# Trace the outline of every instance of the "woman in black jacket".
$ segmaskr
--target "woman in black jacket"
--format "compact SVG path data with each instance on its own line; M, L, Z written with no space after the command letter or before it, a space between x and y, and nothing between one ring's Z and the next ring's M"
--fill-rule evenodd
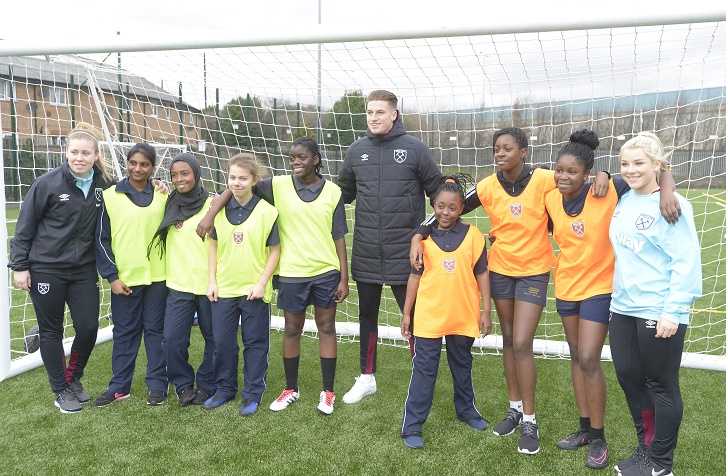
M34 182L22 204L15 235L10 243L11 249L8 267L12 269L16 286L29 292L36 313L39 329L41 355L53 390L56 395L55 405L63 413L81 412L81 404L91 400L79 381L95 343L98 329L99 304L98 281L95 259L94 234L103 189L109 186L111 181L99 153L98 130L82 122L68 135L67 161L40 177ZM75 332L70 358L66 361L62 340L64 332L64 308L68 304Z

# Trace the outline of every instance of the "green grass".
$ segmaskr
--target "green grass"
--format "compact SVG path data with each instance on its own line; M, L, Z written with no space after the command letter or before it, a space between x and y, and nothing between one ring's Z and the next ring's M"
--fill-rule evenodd
M424 428L425 447L422 451L407 450L398 437L410 373L410 354L406 349L379 346L378 393L352 406L341 402L358 371L358 344L340 344L336 386L338 401L334 414L326 418L316 412L321 379L316 340L304 338L300 380L301 400L279 414L267 409L284 385L281 357L281 334L273 331L268 386L259 412L245 419L237 415L240 399L209 412L197 407L181 408L174 397L158 408L145 405L144 356L140 354L130 399L101 409L86 405L80 415L61 415L55 407L44 369L36 369L0 383L0 419L5 427L0 440L0 473L19 475L49 475L73 473L134 475L147 474L240 474L271 475L298 474L433 474L581 475L612 474L612 465L629 456L636 439L629 413L611 364L605 363L608 388L606 431L610 449L610 467L599 474L583 466L586 450L567 452L556 448L555 442L576 429L577 417L567 361L538 359L537 413L543 449L535 456L517 454L518 436L496 437L488 430L479 434L456 420L452 399L451 378L443 355L432 412ZM721 474L726 461L714 422L726 421L726 407L720 403L726 378L725 373L683 369L681 373L685 411L675 461L675 472L680 476ZM504 416L508 404L500 357L476 356L474 362L474 381L479 411L492 423ZM97 346L86 369L85 386L93 398L104 391L110 377L111 343ZM198 330L193 330L192 360L197 364L202 350Z

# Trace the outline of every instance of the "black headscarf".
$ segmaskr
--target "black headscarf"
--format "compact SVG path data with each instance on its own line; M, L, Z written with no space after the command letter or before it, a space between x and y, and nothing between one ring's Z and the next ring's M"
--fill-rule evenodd
M169 226L174 225L179 222L183 222L197 213L201 210L209 196L208 191L201 186L200 167L196 158L190 154L186 153L181 153L174 157L170 165L170 170L176 162L183 161L190 165L194 173L195 183L194 187L187 193L179 193L176 189L169 194L165 207L164 217L149 245L147 249L147 258L148 258L155 243L161 256L165 251Z

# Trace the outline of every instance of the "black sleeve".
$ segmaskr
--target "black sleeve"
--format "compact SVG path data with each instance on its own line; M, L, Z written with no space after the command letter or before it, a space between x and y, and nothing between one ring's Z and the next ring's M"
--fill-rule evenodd
M354 173L350 164L354 147L350 147L346 153L343 163L343 165L339 173L337 184L340 188L342 192L342 196L344 203L351 203L356 199L357 189L356 182Z
M256 195L264 200L270 204L274 206L274 196L272 186L272 177L261 179L254 187L253 191Z
M15 271L24 271L30 268L29 258L30 251L35 237L39 222L42 220L45 209L48 196L48 186L45 180L37 180L31 187L26 197L22 203L20 213L16 225L15 234L10 241L10 256L8 267Z
M463 214L466 214L482 206L480 199L477 193L476 185L465 192L465 198L464 203Z
M269 247L273 246L278 245L280 244L279 229L278 230L277 220L276 220L271 229L270 233L266 242L266 246Z
M429 237L432 231L432 230L437 224L436 220L434 219L431 224L427 224L426 222L422 223L417 231L417 233L421 235L424 239ZM433 214L430 216L433 217Z
M345 211L345 207L342 195L334 211L332 229L332 235L333 241L344 237L348 232L347 220Z
M482 274L488 270L488 265L487 254L486 243L481 254L476 263L473 270L474 275Z
M115 263L115 256L112 249L111 230L110 219L105 209L105 203L102 199L97 221L96 232L96 262L98 271L102 278L106 279L109 283L119 279L118 273L118 269Z
M438 165L432 155L430 149L422 142L418 145L420 158L417 171L418 179L426 193L429 197L437 191L441 181L442 175Z

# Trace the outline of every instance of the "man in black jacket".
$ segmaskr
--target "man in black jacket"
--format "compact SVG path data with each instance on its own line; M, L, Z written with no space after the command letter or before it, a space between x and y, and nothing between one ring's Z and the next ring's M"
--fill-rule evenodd
M425 196L434 192L439 185L441 173L429 149L421 140L407 134L397 109L398 99L392 92L377 89L367 97L367 116L368 130L366 136L353 143L346 154L338 179L345 203L356 201L355 220L351 266L352 276L357 285L359 302L360 342L360 363L361 373L352 389L342 398L345 403L354 403L376 392L375 372L376 368L376 346L378 334L378 316L383 284L389 285L401 310L405 300L406 286L410 272L409 252L411 239L425 216Z

